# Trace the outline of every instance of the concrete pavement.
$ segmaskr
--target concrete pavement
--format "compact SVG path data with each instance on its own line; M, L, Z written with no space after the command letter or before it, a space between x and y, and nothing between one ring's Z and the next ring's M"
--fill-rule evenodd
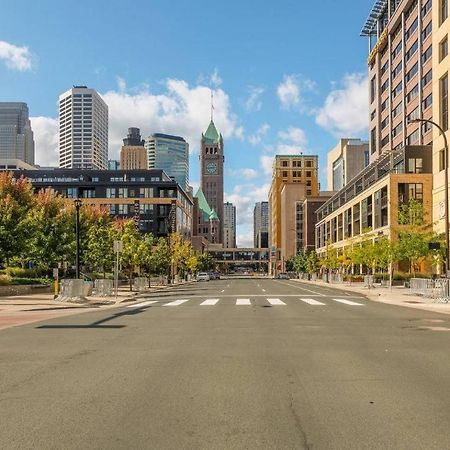
M107 310L102 309L0 331L0 442L3 448L32 449L135 449L443 449L450 448L450 409L449 374L450 316L373 302L358 293L291 281L265 280L221 280L184 286L172 292L151 293L121 307Z

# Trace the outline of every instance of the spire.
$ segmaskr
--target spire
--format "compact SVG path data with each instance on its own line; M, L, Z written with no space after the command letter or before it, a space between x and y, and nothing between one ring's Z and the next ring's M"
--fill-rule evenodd
M203 136L203 140L208 143L212 144L216 144L220 142L221 138L221 137L218 132L212 119L206 131Z

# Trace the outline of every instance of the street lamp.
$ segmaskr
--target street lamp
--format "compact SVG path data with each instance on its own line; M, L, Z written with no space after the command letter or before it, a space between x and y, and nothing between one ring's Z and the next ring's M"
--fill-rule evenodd
M445 220L445 227L446 249L445 257L446 275L448 278L449 274L450 253L449 222L449 210L448 203L449 199L448 188L448 165L449 159L448 152L448 143L446 135L442 127L434 121L427 119L416 118L411 120L410 123L421 123L419 122L429 123L437 128L444 139L444 168L445 199L445 206L444 210Z
M74 203L76 211L76 224L75 228L76 236L76 278L79 279L80 277L80 208L82 204L82 200L78 198L74 200Z

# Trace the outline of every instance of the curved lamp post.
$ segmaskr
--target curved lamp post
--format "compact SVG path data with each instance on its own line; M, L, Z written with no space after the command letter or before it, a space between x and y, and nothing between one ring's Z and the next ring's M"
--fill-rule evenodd
M449 199L448 188L449 190L448 181L448 164L449 160L448 151L448 143L447 138L445 132L441 126L437 123L433 121L428 119L417 118L410 121L410 123L429 123L437 128L440 132L444 139L444 168L445 199L445 206L444 210L445 220L445 238L446 246L445 259L446 275L448 278L449 274L450 249L449 240L450 242L449 233L449 208L448 203Z

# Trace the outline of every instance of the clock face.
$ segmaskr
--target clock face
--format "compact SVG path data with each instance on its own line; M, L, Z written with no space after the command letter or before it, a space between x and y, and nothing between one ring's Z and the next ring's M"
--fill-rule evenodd
M206 167L207 173L212 174L218 173L217 172L217 164L214 162L209 162Z

